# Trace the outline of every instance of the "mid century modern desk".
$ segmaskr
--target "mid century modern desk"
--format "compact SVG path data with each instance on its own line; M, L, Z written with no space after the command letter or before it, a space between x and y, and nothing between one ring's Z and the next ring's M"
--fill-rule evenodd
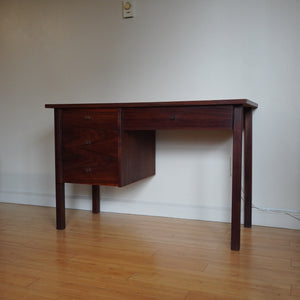
M244 180L245 200L244 227L251 227L252 185L252 110L256 108L258 104L246 99L237 99L235 100L192 101L159 102L82 104L47 104L45 108L55 108L55 156L56 178L56 211L57 229L65 229L65 198L64 183L82 183L92 185L92 211L97 214L100 210L100 192L99 185L123 186L155 174L155 131L161 129L189 129L193 128L210 129L229 129L233 131L233 158L232 193L231 250L240 250L241 185L242 171L242 134L244 128Z

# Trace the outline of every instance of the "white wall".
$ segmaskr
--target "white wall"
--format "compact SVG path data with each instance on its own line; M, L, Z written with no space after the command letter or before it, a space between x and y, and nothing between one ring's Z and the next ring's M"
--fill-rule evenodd
M254 130L253 201L258 206L270 208L300 211L300 118L299 80L300 76L300 1L296 0L150 0L136 0L136 18L128 20L121 19L121 5L119 0L0 0L0 134L1 138L0 157L0 201L54 206L54 162L53 111L44 109L44 103L156 101L247 98L260 103L254 114ZM157 175L123 188L102 187L102 211L124 212L223 221L229 221L231 196L230 158L232 146L231 133L226 131L157 131ZM254 224L294 228L300 229L299 221L285 214L271 214L253 209ZM90 187L81 185L67 185L67 207L90 209Z

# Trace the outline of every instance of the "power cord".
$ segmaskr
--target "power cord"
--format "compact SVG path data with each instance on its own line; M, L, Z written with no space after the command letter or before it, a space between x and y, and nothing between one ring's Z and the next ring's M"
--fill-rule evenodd
M270 213L284 214L297 220L300 221L300 211L294 210L277 209L273 208L266 208L255 205L257 204L252 203L252 208L254 208L258 210L258 211ZM244 203L245 203L244 194L244 189L242 189L242 193L241 198Z

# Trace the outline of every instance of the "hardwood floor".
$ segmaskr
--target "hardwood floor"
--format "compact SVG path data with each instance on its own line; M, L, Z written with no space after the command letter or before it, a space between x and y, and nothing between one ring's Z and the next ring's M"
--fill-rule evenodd
M139 299L183 299L187 300L206 299L300 299L300 231L265 227L242 228L241 239L241 251L230 251L230 224L178 219L107 213L93 214L89 211L67 210L67 229L62 231L55 230L55 209L51 208L0 203L0 299L128 299L132 300Z

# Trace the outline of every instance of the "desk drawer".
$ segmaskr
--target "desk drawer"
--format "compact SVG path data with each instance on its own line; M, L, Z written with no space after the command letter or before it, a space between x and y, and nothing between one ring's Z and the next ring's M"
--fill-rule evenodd
M119 130L119 109L64 109L62 115L62 149L63 171L63 178L65 182L80 183L117 185L119 179L118 156Z
M63 129L70 127L74 127L81 128L81 127L88 128L94 128L109 129L111 130L119 128L119 109L64 109L62 116L62 125Z
M73 128L73 130L63 131L62 146L63 172L63 177L65 182L92 183L115 185L118 183L118 131L95 129L77 128Z
M145 130L168 129L200 128L215 128L232 129L233 107L231 106L196 106L194 107L163 107L141 108L128 108L124 109L122 114L123 128L125 130Z

